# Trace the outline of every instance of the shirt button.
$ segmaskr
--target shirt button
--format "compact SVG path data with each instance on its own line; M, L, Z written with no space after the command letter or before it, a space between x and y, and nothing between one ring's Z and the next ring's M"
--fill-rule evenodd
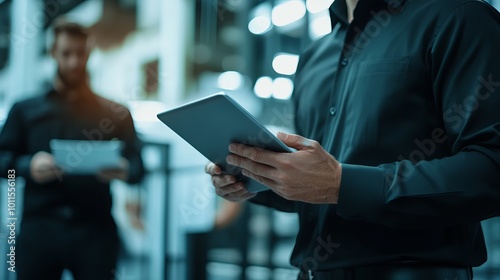
M329 109L329 113L331 116L335 116L336 114L336 109L334 107L330 107Z
M60 215L63 220L69 220L73 218L74 216L74 212L72 208L67 206L66 206L60 209Z
M348 60L345 56L341 61L341 65L344 66L346 66L348 64Z

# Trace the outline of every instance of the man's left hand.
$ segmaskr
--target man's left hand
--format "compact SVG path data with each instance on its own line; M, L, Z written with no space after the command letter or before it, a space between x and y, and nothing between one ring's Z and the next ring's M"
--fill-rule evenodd
M253 179L267 186L279 195L289 200L293 200L319 204L337 204L341 178L341 165L335 158L322 148L318 142L298 135L279 132L277 136L282 141L288 146L296 149L298 151L291 153L278 153L254 147L234 143L229 146L230 155L226 159L228 163L242 168L243 175Z
M127 159L126 158L122 158L120 162L120 166L116 168L102 169L97 175L100 180L107 183L114 179L118 179L122 181L126 182L128 178L129 168L129 163Z

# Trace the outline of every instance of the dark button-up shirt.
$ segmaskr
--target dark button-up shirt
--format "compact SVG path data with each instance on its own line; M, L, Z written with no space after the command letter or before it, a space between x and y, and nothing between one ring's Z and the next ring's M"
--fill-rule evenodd
M296 75L294 98L296 113L296 129L299 134L316 140L342 164L342 175L338 205L317 205L287 201L269 191L261 193L252 201L299 214L300 228L291 260L292 264L307 270L325 270L344 267L412 260L468 266L478 266L486 260L486 251L480 221L500 214L500 15L490 4L474 0L412 0L402 1L360 0L355 10L353 23L347 23L345 0L337 0L331 8L333 32L312 44L301 57Z
M144 173L140 150L140 144L135 131L130 113L125 107L95 95L81 96L72 101L50 89L46 94L17 103L12 108L0 135L0 168L3 177L7 176L7 170L14 169L18 177L24 177L26 182L24 197L24 219L39 217L59 216L67 212L74 218L88 220L94 222L111 222L111 200L109 184L102 182L94 175L64 175L62 179L40 184L33 181L30 175L30 162L33 155L40 151L51 152L49 145L50 139L66 139L87 141L92 140L110 140L115 138L126 142L122 154L129 162L129 183L136 183L140 181ZM73 151L73 157L86 156L78 151Z

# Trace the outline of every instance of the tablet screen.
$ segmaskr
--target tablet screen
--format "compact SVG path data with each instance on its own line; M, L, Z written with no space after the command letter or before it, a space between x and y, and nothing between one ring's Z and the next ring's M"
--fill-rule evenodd
M102 169L111 168L119 168L121 157L121 150L124 144L123 142L118 140L104 141L78 140L68 140L54 139L50 141L50 146L57 166L63 169L66 173L73 174L78 174L82 175L87 174L95 174Z

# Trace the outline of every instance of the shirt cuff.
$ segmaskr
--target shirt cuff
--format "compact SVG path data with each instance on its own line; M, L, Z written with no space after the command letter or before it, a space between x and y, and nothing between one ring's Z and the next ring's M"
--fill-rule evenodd
M384 191L385 187L384 178L384 172L381 168L377 167L347 164L342 164L342 173L337 210L338 215L345 219L364 221L369 220L374 221L379 217L380 211L384 203Z
M249 199L249 202L260 205L276 209L276 210L289 213L296 212L295 205L294 201L287 200L270 190L266 190L258 193L253 198Z

